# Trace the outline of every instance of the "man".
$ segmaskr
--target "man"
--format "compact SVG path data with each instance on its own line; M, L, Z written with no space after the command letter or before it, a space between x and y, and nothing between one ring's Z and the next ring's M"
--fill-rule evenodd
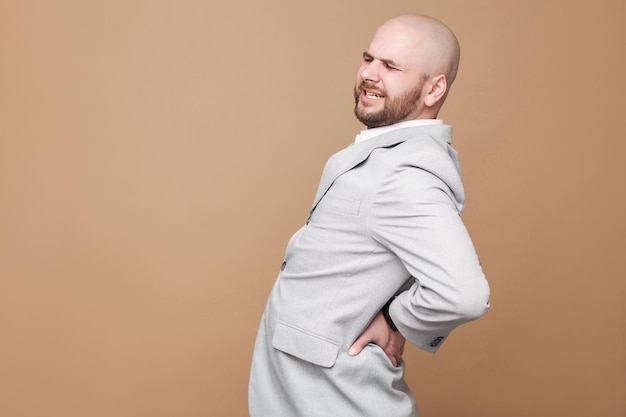
M249 408L251 417L405 417L417 415L415 400L404 380L404 364L402 360L405 338L420 348L435 353L455 326L482 316L489 308L489 289L471 241L460 217L465 199L456 152L451 147L451 128L436 118L454 80L459 60L459 45L453 33L439 21L422 15L402 15L385 22L376 32L357 73L355 89L355 115L368 128L359 134L355 143L328 160L307 222L289 241L279 276L269 297L256 340L249 385Z

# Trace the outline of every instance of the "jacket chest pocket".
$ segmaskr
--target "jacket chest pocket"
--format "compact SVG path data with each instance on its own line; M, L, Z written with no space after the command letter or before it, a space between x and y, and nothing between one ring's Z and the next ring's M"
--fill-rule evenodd
M332 212L349 216L358 216L360 209L361 205L361 201L357 200L349 199L331 195L328 195L323 197L319 204L318 209Z

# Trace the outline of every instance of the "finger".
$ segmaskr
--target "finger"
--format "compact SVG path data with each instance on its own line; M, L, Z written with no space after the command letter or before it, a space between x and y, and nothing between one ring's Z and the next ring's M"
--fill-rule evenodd
M366 336L365 338L362 334L352 345L348 350L348 354L351 356L355 356L359 354L362 350L370 341Z

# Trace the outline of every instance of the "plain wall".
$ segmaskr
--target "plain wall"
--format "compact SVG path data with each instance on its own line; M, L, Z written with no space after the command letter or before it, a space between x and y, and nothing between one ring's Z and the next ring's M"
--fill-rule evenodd
M462 158L468 203L464 216L492 288L492 308L486 317L458 329L435 356L407 347L407 378L418 399L421 417L622 417L626 414L625 207L624 141L626 8L623 0L569 1L445 1L357 0L212 2L208 1L0 0L0 416L87 416L94 417L247 416L247 377L257 325L289 237L306 219L325 159L351 142L361 127L352 115L354 73L377 25L397 13L420 12L438 17L454 29L462 45L461 69L441 117L455 128L455 146Z

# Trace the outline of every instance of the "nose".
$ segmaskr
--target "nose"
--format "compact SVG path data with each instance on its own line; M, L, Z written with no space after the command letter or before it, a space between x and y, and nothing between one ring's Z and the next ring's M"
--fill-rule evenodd
M359 76L361 80L375 82L373 83L380 81L380 77L381 67L382 63L375 59L371 61L364 61L361 65L359 69Z

